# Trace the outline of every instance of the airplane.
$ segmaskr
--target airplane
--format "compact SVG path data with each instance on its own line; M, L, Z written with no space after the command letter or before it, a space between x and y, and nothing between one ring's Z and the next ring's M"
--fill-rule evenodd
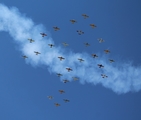
M60 27L59 29L56 25L55 27L53 27L55 31L60 30Z
M77 77L72 77L74 81L79 80L79 78Z
M105 67L101 64L96 64L100 67L99 68Z
M70 81L66 79L62 81L64 82L65 83L69 82Z
M99 43L101 43L105 41L101 38L98 39Z
M69 102L71 101L67 99L63 99L65 103Z
M58 73L57 74L58 77L63 76L62 74Z
M83 19L85 19L89 17L88 15L84 14L81 15L85 18Z
M65 93L65 91L63 90L59 90L60 94Z
M89 25L93 28L98 27L96 25L92 24Z
M27 56L23 55L23 57L24 59L29 58Z
M110 63L115 62L114 60L110 59L109 58Z
M36 51L33 52L37 54L35 55L42 54L40 52Z
M106 54L111 52L110 51L110 50L107 49L103 51L106 53Z
M90 44L88 43L84 43L86 47L90 46Z
M29 43L35 42L35 40L31 39L27 39L31 42Z
M58 103L54 103L56 107L60 106L60 104Z
M53 99L53 96L47 96L49 100L50 98L50 100Z
M102 78L107 78L108 76L104 74L101 74Z
M99 57L95 54L92 54L93 58Z
M77 30L77 33L80 35L84 34L84 32L80 30Z
M73 71L71 68L65 68L69 71L67 72Z
M77 21L73 19L69 21L72 23L73 24L77 22Z
M62 56L57 58L61 59L59 60L61 61L66 58L63 58Z
M77 59L81 62L85 61L81 58Z
M55 45L52 44L48 44L50 47L51 48Z
M48 35L44 33L40 33L42 36L43 37L44 37Z
M62 43L65 47L69 45L70 44L68 44L64 42Z

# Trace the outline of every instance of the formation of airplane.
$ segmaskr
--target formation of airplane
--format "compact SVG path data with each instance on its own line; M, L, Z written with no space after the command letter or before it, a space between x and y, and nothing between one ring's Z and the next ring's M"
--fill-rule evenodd
M94 58L99 57L95 54L92 54L93 59Z
M102 78L107 78L108 76L104 74L101 74Z
M50 100L53 99L53 96L47 96L49 100L50 98Z
M72 23L73 24L77 22L77 21L73 19L69 21Z
M53 27L55 31L61 30L60 29L60 27L59 29L56 25L55 27Z
M28 38L30 39L28 39L30 43L35 42L35 40Z
M63 99L65 103L69 102L71 101L67 99Z
M98 39L99 43L101 43L105 41L101 38Z
M90 24L91 27L93 28L98 27L94 24Z
M64 42L62 43L65 47L69 45L70 44L68 44Z
M89 17L88 15L84 14L81 15L85 18L83 19L85 19Z
M71 68L65 68L69 71L67 72L73 71Z
M51 48L55 45L52 44L48 44L50 47Z
M98 64L99 68L103 68L104 66L102 64Z
M35 51L33 52L37 55L42 53L39 53L41 52Z
M27 56L24 55L22 56L24 59L29 58Z
M81 62L85 61L81 58L77 59Z
M107 49L103 51L107 54L110 53L110 50Z
M65 83L69 82L70 81L66 79L62 81L64 82Z
M62 94L66 92L63 90L59 90L60 94Z
M77 30L77 33L80 35L84 34L84 32L80 30Z
M71 101L68 99L63 99L63 101L66 103ZM61 106L60 105L60 104L56 102L56 103L53 104L57 107ZM60 94L62 94L66 92L63 90L59 90ZM52 100L53 98L53 96L47 96L49 100Z
M90 46L90 44L88 43L84 43L86 47Z
M44 37L48 35L44 33L40 33L42 36L43 37Z
M58 77L63 76L62 74L58 73L57 74Z
M81 35L85 33L81 30L80 30L75 31L79 34L77 35ZM60 28L56 26L55 26L52 28L56 31L60 30ZM89 18L89 16L85 14L83 14L81 15L85 18L83 19ZM30 43L34 42L36 41L30 38L28 38L28 39ZM102 79L103 78L107 78L108 76L104 74L101 74ZM71 78L75 81L79 80L79 78L77 77L73 77ZM77 21L73 19L69 21L72 23L73 24L77 22ZM94 24L88 24L93 28L98 27ZM101 38L98 39L99 43L101 43L105 41ZM42 37L44 37L48 35L45 33L40 33ZM111 52L110 51L110 50L107 49L103 51L106 53L106 54ZM66 68L66 69L68 72L73 71L72 68ZM61 60L60 61L64 60L65 58L61 56L57 57ZM105 67L101 64L97 64L99 68L102 68ZM99 56L95 54L92 54L93 59L94 58L96 58ZM70 81L66 79L65 79L64 78L63 83L66 83ZM62 94L66 92L63 90L59 90L60 94ZM70 44L68 44L64 42L62 43L65 47L69 45ZM37 55L42 53L39 53L41 52L35 51L33 52ZM85 61L81 58L79 58L77 59L81 62L83 62ZM53 96L47 96L49 100L53 99ZM58 73L56 73L58 77L63 76L62 74ZM56 107L57 107L61 105L58 103L54 103ZM62 99L65 101L63 102L68 102L71 100L66 99ZM51 49L54 45L52 44L48 44L50 47ZM113 59L109 59L109 61L112 62L110 63L115 62ZM29 58L25 55L23 55L23 57L24 59ZM90 46L90 44L88 43L83 43L87 46Z
M57 58L61 59L59 60L61 61L65 59L66 58L64 58L61 56Z

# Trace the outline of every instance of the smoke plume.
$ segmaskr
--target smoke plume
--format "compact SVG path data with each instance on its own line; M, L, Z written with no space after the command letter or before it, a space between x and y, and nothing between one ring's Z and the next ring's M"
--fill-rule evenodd
M92 58L91 54L85 53L75 53L71 51L65 51L65 49L60 46L55 45L55 47L51 48L47 45L50 44L55 44L51 37L47 36L43 37L39 34L42 32L48 33L45 28L42 24L37 25L29 18L19 12L17 8L13 7L9 8L6 6L2 4L0 4L0 31L4 31L9 33L10 35L18 45L19 49L22 53L22 54L27 56L26 62L31 65L36 66L44 65L48 68L49 72L54 73L56 76L56 73L61 73L63 76L60 77L61 80L67 79L71 81L73 81L73 77L78 77L80 82L80 83L84 84L85 82L95 84L93 85L99 84L103 85L105 87L113 90L114 92L119 93L126 93L132 91L136 92L140 90L141 88L141 67L136 67L131 64L133 63L121 63L117 61L114 63L107 62L108 57L104 56L104 55L98 58ZM32 43L31 43L26 39L31 38L36 41ZM61 56L65 58L64 60L60 61L57 57ZM99 68L96 64L100 64L104 65L104 68ZM74 70L69 72L65 69L69 67L73 69ZM82 58L86 61L82 62L79 62L78 58ZM108 78L102 78L101 74L104 74L108 76ZM35 55L34 51L38 51L42 54L36 55Z

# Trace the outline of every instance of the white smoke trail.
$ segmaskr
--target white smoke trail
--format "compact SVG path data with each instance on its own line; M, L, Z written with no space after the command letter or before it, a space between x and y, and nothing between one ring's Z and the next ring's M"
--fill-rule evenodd
M40 34L40 32L46 32L46 31L43 25L35 25L33 21L25 16L19 13L18 9L14 7L10 8L2 4L0 4L0 31L4 31L9 32L9 33L13 38L20 46L20 49L24 56L25 54L29 58L25 61L35 66L46 65L51 73L55 73L55 74L60 72L63 76L62 75L61 80L64 79L72 80L72 77L79 77L80 82L83 83L87 82L95 85L100 83L101 84L107 88L111 88L114 92L119 93L126 93L130 91L139 91L141 88L141 67L135 67L130 63L118 63L116 60L116 64L112 64L108 62L106 62L107 58L106 56L103 56L97 59L93 59L91 56L86 53L74 53L70 51L65 52L64 48L59 47L61 46L56 46L52 49L47 46L51 43L54 44L54 41L49 37L42 38ZM31 44L27 39L27 38L31 38L35 40L35 42ZM101 76L101 73L108 75L108 78L103 79ZM97 64L101 63L106 67L102 68L98 68ZM67 72L66 67L70 67L74 70L71 72ZM62 61L58 60L58 56L62 56L66 59ZM38 51L42 53L39 56L35 55L34 51ZM82 58L85 60L83 63L79 63L78 58Z

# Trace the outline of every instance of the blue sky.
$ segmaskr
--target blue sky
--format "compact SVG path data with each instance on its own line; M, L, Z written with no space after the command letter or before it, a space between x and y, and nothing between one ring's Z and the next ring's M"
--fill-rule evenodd
M91 120L96 119L101 120L105 119L110 120L114 119L121 120L125 119L130 120L141 118L140 112L141 108L140 101L141 101L140 92L141 85L140 78L140 59L141 61L140 52L141 25L140 23L141 19L140 15L141 9L141 2L139 1L134 2L130 0L120 1L114 1L110 0L106 1L102 0L76 1L73 0L69 2L51 0L53 1L24 1L24 2L13 0L11 1L5 0L0 2L10 8L10 13L14 13L20 18L15 18L13 14L11 17L8 13L1 10L0 14L1 26L0 24L1 46L1 63L0 98L0 113L1 111L0 119L5 120L26 120L24 119L30 120L49 119L54 120L59 119L76 120L80 119L83 120L87 119ZM64 76L63 77L69 78L73 75L78 75L81 79L78 81L72 82L65 84L56 76L56 71L62 72ZM60 54L69 58L68 62L60 63L57 58L53 58ZM73 63L72 61L79 56L85 59L85 62L81 65L78 61ZM42 51L40 56L36 57L32 51L34 47ZM27 39L28 37L28 32L35 40L35 44L29 44ZM91 53L97 53L100 57L95 61L91 60ZM108 78L104 79L98 77L102 72L106 72L108 74ZM45 32L49 35L44 40L40 35L35 33ZM73 71L69 75L65 69L66 65L69 65L66 67L72 67ZM106 67L103 70L99 69L96 64L100 62ZM79 29L83 30L85 34L80 36L75 32ZM31 57L25 61L21 56L26 53ZM80 14L87 13L90 17L88 19L84 19ZM90 22L96 24L97 28L93 29L89 26ZM58 26L61 30L56 32L53 30L52 26ZM54 48L48 48L48 42L56 44ZM103 49L108 49L112 52L106 56ZM76 19L78 23L74 24L70 23L69 19ZM62 47L62 42L66 42L69 44L68 48ZM101 44L98 43L98 38L102 38L106 41ZM67 92L61 95L58 91L59 89L63 89ZM109 58L113 59L117 62L110 64L108 61ZM64 103L63 98L71 99L69 103ZM55 101L61 104L57 109L54 105ZM48 100L47 95L51 95L55 98L52 100ZM84 42L90 43L90 47L85 47ZM16 7L20 12L20 13L15 12L15 8L11 8L12 6ZM21 29L26 31L20 32ZM43 26L36 26L40 24ZM7 31L10 31L10 35Z

